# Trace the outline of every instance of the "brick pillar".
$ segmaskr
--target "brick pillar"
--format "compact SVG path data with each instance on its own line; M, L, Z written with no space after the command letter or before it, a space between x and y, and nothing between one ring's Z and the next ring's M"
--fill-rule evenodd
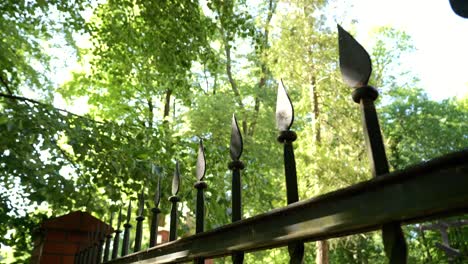
M31 263L36 264L74 264L74 260L75 254L82 248L90 244L88 233L97 231L97 226L100 225L99 230L108 230L109 226L102 222L98 219L93 217L89 213L77 211L66 215L45 221L41 226L40 231L35 234L35 243L32 255Z

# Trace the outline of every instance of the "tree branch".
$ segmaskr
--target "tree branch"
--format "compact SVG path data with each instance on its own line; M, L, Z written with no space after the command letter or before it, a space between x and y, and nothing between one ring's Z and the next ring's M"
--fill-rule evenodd
M2 76L0 76L0 80L3 85L6 89L9 95L13 95L13 94L10 88L9 87L8 82L7 84L6 80L4 80Z

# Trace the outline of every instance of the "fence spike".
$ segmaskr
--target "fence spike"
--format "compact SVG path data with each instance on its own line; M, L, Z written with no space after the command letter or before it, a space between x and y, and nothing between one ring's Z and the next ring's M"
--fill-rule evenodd
M344 80L347 85L355 88L359 87L366 86L369 80L372 70L370 57L366 50L346 31L338 24L339 42L339 55L340 70L342 74Z
M243 150L243 143L242 136L240 132L235 114L233 114L231 122L231 129L230 152L232 161L229 163L228 167L232 172L232 212L231 219L233 223L242 219L241 187L241 177L240 170L244 169L244 165L242 161L239 160L242 154ZM244 256L244 252L237 252L232 255L232 260L234 264L239 264L243 263Z
M124 235L122 244L122 248L121 255L122 257L127 255L128 253L129 248L130 230L132 226L130 223L131 215L131 208L132 210L131 204L131 200L129 200L129 201L126 218L126 222L124 225Z
M287 93L282 80L280 80L278 87L277 101L276 108L276 118L277 126L280 131L288 131L292 125L294 120L294 111L292 103Z
M295 132L290 130L294 120L294 112L292 103L287 93L282 80L281 80L278 86L278 90L276 110L276 118L279 131L278 141L284 145L284 164L286 181L287 201L289 204L299 201L297 181L296 166L292 142L296 140L297 136ZM303 242L295 242L288 245L288 247L290 258L290 263L298 264L303 262L304 250L304 246Z
M352 95L354 101L360 104L363 128L367 150L370 160L373 177L389 173L389 168L377 114L374 103L378 96L378 91L374 87L368 86L369 77L372 71L370 57L364 48L347 32L338 24L340 67L344 81L350 86L355 88ZM407 263L407 247L400 223L393 222L382 226L382 233L385 252L390 261L390 264L399 263Z
M160 198L161 198L160 191L160 182L161 178L159 174L158 177L157 186L154 198L154 206L151 211L152 211L152 218L150 232L150 242L149 247L153 247L157 244L158 226L158 216L160 212L159 206Z
M177 203L180 199L177 195L179 191L180 183L180 178L179 163L180 162L176 161L176 165L172 183L172 195L173 196L169 197L169 200L172 204L171 211L170 232L169 240L172 241L176 239L177 229Z
M138 216L136 218L136 222L137 220L135 239L134 252L137 252L141 250L142 234L143 220L146 218L143 216L144 204L145 200L144 193L144 188L142 188L142 191L140 195L138 200L139 202L138 212Z
M197 189L196 212L196 233L202 233L204 230L204 216L205 212L204 201L204 190L208 185L203 181L206 171L206 164L204 148L202 139L200 139L198 149L197 161L196 166L196 177L198 181L193 185ZM204 264L204 258L198 258L194 260L194 264Z
M120 241L120 234L122 231L120 230L122 218L122 206L121 204L119 211L117 226L117 228L115 231L114 241L113 245L112 254L112 259L116 259L118 255L118 250Z
M107 262L109 260L110 246L112 238L112 234L111 231L113 223L114 213L115 212L111 212L110 220L109 223L109 227L105 233L106 237L105 247L104 251L103 262Z

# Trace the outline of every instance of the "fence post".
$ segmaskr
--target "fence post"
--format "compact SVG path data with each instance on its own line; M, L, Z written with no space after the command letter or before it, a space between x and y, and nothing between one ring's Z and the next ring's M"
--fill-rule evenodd
M161 212L159 208L160 198L160 176L158 176L157 188L155 193L154 200L154 206L151 211L152 211L152 218L150 232L150 242L149 247L153 247L157 244L158 222L158 216L160 212Z
M242 161L239 160L241 156L243 149L243 143L242 136L239 129L235 115L233 113L231 124L230 156L232 160L227 167L232 171L232 212L231 219L233 223L242 219L241 184L241 177L240 170L244 169L244 165ZM232 255L232 260L234 264L239 264L243 263L244 257L244 252L237 252Z
M126 218L126 222L124 225L124 235L122 244L122 248L121 255L122 257L127 255L128 254L129 246L130 230L132 226L130 223L131 215L131 200L129 200L129 201Z
M112 252L112 259L116 259L118 255L118 251L121 229L120 231L122 216L122 206L120 206L119 214L118 219L117 228L115 232L113 247Z
M197 189L196 212L196 234L204 232L204 216L205 212L204 197L204 189L207 188L207 184L203 180L205 175L206 169L206 163L204 149L203 145L203 141L200 139L199 143L197 160L196 167L196 172L197 182L193 185ZM193 262L196 264L204 264L204 258L198 258Z
M110 225L105 235L106 235L105 249L104 250L103 262L107 262L109 259L110 248L110 244L112 239L112 235L111 230L113 221L114 213L113 211L111 214L110 221Z
M96 255L96 251L95 234L97 232L90 232L89 238L90 242L89 251L90 253L88 257L88 262L87 263L93 264L95 263Z
M141 250L142 234L142 228L143 220L146 218L143 216L144 204L145 200L144 193L144 187L140 195L139 200L138 215L136 219L137 222L136 229L135 239L134 252L137 252Z
M96 263L101 264L102 262L102 257L103 249L105 238L103 230L101 232L101 225L99 222L98 227L98 245L97 256Z
M177 195L179 191L180 183L180 178L179 163L177 160L174 175L172 183L172 195L173 196L169 197L169 200L172 204L171 211L170 232L169 240L172 241L176 239L177 233L177 204L180 199Z
M294 155L294 151L292 143L298 138L295 132L290 130L294 120L294 112L292 104L281 79L278 88L277 102L276 109L276 119L279 132L278 141L284 145L284 164L286 181L287 203L290 204L299 201L297 182L296 165ZM291 243L288 247L290 258L290 263L293 264L303 263L304 249L304 243L299 241Z
M373 177L375 177L389 173L389 168L377 115L374 103L378 96L378 91L373 87L367 85L372 71L371 62L369 55L363 47L347 32L338 24L340 69L344 80L346 84L354 88L352 95L354 102L359 103L362 116L362 122L366 145L370 160ZM383 225L382 230L383 241L386 254L390 261L390 264L403 264L407 262L407 249L405 239L399 222L394 222Z

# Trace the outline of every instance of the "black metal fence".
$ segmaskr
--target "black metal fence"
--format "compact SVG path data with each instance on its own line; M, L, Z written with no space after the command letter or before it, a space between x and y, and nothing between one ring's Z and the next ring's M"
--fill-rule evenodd
M203 144L200 140L196 169L196 181L194 186L197 190L196 211L196 235L176 240L177 208L180 177L178 162L175 168L172 187L169 242L156 246L160 198L160 182L154 198L150 231L149 249L142 249L142 228L144 204L144 194L139 195L139 201L133 253L129 254L131 225L131 203L129 203L123 230L123 240L120 246L122 218L122 208L117 218L117 226L113 235L106 230L98 230L90 236L90 244L76 255L75 263L165 263L184 262L192 260L196 263L204 263L204 259L230 255L234 263L243 263L244 252L288 246L291 263L303 263L305 242L381 229L385 251L390 263L407 263L407 248L401 225L446 216L465 213L468 208L468 150L455 153L400 171L390 173L374 102L378 96L378 91L367 84L371 73L371 63L368 53L350 34L338 26L339 38L340 67L345 83L354 88L352 99L360 105L365 139L374 179L307 200L299 201L293 143L297 137L295 132L291 130L294 118L293 106L282 83L278 87L276 116L279 132L278 141L283 144L285 176L288 206L250 218L242 220L241 189L241 171L244 167L241 158L243 147L242 137L236 119L233 115L230 150L231 160L229 167L232 172L232 224L204 232L204 191L207 186L204 179L206 165Z

